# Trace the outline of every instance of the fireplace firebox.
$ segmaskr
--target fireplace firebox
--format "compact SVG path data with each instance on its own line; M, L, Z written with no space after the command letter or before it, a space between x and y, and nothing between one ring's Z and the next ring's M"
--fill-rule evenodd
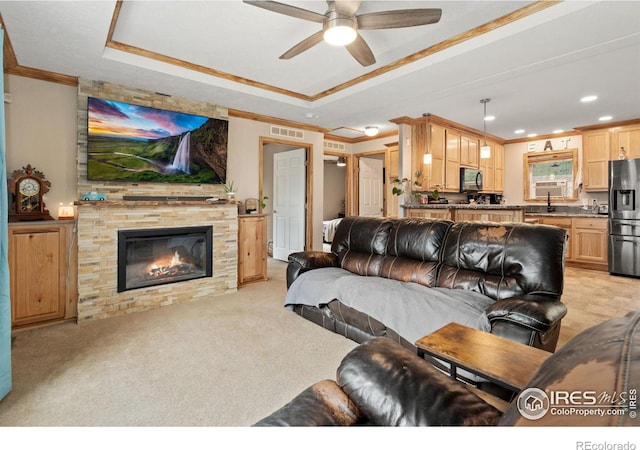
M149 229L118 230L118 292L158 285L179 282L212 276L212 226L198 226L192 227Z

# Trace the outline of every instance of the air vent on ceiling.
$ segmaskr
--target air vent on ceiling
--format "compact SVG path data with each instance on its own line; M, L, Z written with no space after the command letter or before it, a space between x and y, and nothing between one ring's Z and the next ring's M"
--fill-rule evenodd
M331 150L336 150L344 152L346 149L346 147L344 143L329 141L325 140L324 143L324 149Z
M302 139L304 138L304 131L290 128L275 126L272 125L270 128L270 133L274 136L279 136L291 138Z

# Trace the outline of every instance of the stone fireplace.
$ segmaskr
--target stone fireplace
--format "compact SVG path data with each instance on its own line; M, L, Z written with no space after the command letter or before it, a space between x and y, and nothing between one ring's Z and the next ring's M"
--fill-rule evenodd
M117 292L164 284L181 282L199 278L212 276L212 255L211 248L212 226L202 226L200 227L184 227L174 228L118 230L118 255L117 259L118 281Z
M138 201L117 200L102 202L78 201L78 322L95 319L111 317L173 304L212 299L218 295L235 292L237 288L237 238L238 226L236 205L203 201ZM141 286L125 290L119 290L118 258L119 232L126 231L147 232L151 239L159 242L142 251L147 255L160 252L159 248L176 248L171 255L190 253L177 247L192 247L185 241L180 245L169 241L176 238L172 231L185 231L189 239L194 229L200 231L210 229L211 235L209 243L197 244L201 249L192 248L191 263L203 257L211 262L211 275ZM145 247L144 242L135 241L134 249ZM164 229L159 239L153 239L160 229Z

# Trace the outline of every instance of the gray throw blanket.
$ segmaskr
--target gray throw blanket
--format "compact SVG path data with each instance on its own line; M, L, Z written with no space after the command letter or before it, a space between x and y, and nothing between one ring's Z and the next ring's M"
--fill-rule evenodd
M285 306L290 308L297 304L319 307L335 299L346 305L372 317L398 333L409 342L413 342L451 322L454 322L484 331L490 331L490 325L484 311L494 300L482 294L462 289L430 288L418 284L379 277L360 276L339 268L323 268L309 271L300 275L289 288L285 301Z

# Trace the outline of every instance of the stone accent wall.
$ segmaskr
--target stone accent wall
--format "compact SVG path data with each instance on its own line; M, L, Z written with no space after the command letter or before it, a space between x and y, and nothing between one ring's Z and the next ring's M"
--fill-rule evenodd
M109 201L107 202L78 202L78 323L89 320L111 317L168 305L206 299L215 301L215 296L237 291L237 235L238 231L237 208L236 204L214 204L191 201L161 202ZM117 293L117 233L119 229L130 229L197 226L212 225L213 229L212 249L213 261L213 276L180 282L125 291Z
M107 195L108 200L121 200L123 195L140 196L166 196L170 197L191 196L208 196L224 198L225 194L223 185L201 184L152 183L109 182L87 181L87 100L88 96L150 107L193 114L220 119L228 119L228 110L220 106L160 94L110 83L79 78L78 83L78 106L77 121L78 143L77 153L78 199L82 194L92 191L96 191Z

